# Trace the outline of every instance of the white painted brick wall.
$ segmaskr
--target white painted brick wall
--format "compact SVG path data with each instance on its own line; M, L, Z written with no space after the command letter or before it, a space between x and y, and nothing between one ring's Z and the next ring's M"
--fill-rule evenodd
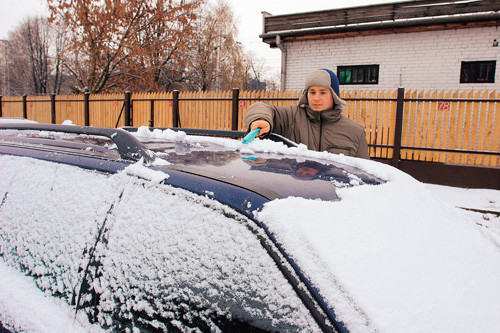
M364 65L379 64L379 85L342 85L341 90L356 89L394 89L400 86L408 89L472 90L500 89L500 47L492 47L494 38L500 42L500 27L485 27L479 28L396 34L323 40L288 42L284 44L287 52L286 67L286 89L303 89L304 80L308 73L319 68L328 68L337 73L337 66L348 65ZM460 70L462 61L482 61L484 60L497 60L497 66L495 76L495 83L467 84L460 84Z

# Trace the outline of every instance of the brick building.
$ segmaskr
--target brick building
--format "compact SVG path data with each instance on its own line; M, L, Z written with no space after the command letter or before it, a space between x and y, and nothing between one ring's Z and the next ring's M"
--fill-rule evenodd
M410 89L479 90L500 89L500 72L497 68L500 58L500 0L419 0L341 9L283 15L273 15L263 12L263 32L260 36L264 42L282 50L282 89L301 89L306 75L312 70L320 68L330 68L338 74L343 89L393 89L399 87Z

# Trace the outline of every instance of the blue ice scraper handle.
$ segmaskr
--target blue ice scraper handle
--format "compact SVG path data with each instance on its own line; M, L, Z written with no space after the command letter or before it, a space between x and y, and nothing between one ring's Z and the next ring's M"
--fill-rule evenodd
M243 138L242 143L245 144L252 142L255 138L258 133L260 132L260 128L257 128L251 131Z

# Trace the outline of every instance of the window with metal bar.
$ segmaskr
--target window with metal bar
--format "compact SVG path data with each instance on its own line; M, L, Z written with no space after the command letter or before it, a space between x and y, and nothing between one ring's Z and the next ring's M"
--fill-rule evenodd
M495 75L496 61L462 61L461 66L460 83L495 83Z
M379 70L379 65L352 65L348 66L338 66L337 70L337 74L339 81L341 85L356 84L378 84Z

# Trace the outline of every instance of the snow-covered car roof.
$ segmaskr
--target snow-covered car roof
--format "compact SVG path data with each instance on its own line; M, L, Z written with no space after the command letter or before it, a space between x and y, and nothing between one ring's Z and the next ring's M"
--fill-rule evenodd
M259 281L259 275L269 284L280 275L264 275L274 269L271 261L259 261L265 254L259 250L260 244L267 244L276 250L276 262L283 262L285 266L281 271L291 279L298 279L297 290L311 296L315 308L339 324L331 330L355 332L452 332L467 330L494 333L500 326L500 247L464 216L427 191L423 185L399 170L377 162L326 153L312 152L302 146L290 148L278 143L260 139L244 146L239 140L192 136L176 131L141 128L133 136L159 157L148 164L120 159L120 153L114 163L122 163L113 177L105 177L100 173L90 174L68 165L54 166L50 163L29 158L8 156L6 150L0 151L1 174L0 193L4 197L0 212L4 227L0 242L10 236L13 244L24 244L29 238L46 240L47 233L63 233L53 226L33 234L32 228L51 225L60 216L59 226L72 225L80 231L69 240L55 237L63 244L25 245L19 253L29 253L33 247L48 257L57 256L57 251L41 251L52 246L62 252L73 242L82 248L98 231L93 221L103 221L101 212L111 220L109 237L97 253L107 253L103 262L103 276L95 286L107 306L101 309L101 316L114 306L106 291L122 287L115 285L120 279L141 281L142 289L165 284L176 275L187 281L196 277L197 270L207 282L196 286L201 289L214 285L231 295L233 304L214 302L222 312L240 306L237 295L242 289L225 289L231 275L240 269L232 265L246 249L255 249L258 255L245 257L244 265L252 268L243 272L241 283L246 288ZM274 197L257 189L268 188L275 189L287 183L279 177L287 178L294 190L300 182L333 191L334 197L299 196L277 190ZM307 174L308 179L297 179L292 174L293 164L327 165L328 173ZM26 257L21 263L32 268L42 289L51 283L36 260ZM77 271L81 253L74 249L65 259ZM40 222L27 224L13 212L22 209ZM16 267L13 254L5 250L14 245L1 243L5 262ZM70 199L71 205L58 209L56 204L45 207L44 203L54 203L76 195L80 200ZM186 209L193 216L171 224L164 223L173 215L181 216ZM140 308L156 317L160 310L149 306L145 297ZM312 331L328 329L307 321L288 325L304 325ZM299 306L281 317L303 316L305 309ZM186 254L183 265L171 259L171 251ZM300 301L281 289L274 294L283 294L290 305ZM245 194L249 199L231 207L224 205ZM56 279L62 294L72 283ZM6 226L17 228L15 235L26 235L17 240ZM246 227L229 226L234 217ZM134 267L133 273L117 274L125 267ZM133 307L125 289L120 295ZM271 297L272 291L266 290L257 297ZM272 322L263 322L261 328L272 329ZM253 204L252 199L257 193L262 200ZM206 256L205 264L192 259ZM194 250L184 244L200 244ZM257 241L249 240L249 235L258 235ZM192 194L176 189L185 186ZM173 266L163 267L161 262L170 262ZM225 249L223 255L214 257L221 249ZM228 258L231 263L216 265ZM263 317L268 308L259 308ZM177 275L166 274L172 268ZM94 170L88 162L84 168ZM60 269L57 259L52 265ZM38 174L30 176L35 167ZM147 284L149 278L157 284Z

